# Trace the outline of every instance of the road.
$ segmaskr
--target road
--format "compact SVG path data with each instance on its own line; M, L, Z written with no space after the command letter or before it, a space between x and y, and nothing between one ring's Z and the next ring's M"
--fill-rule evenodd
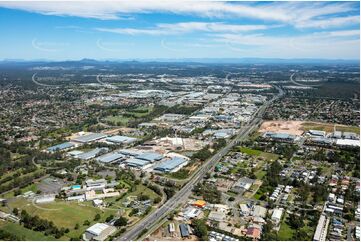
M296 73L293 73L290 77L290 81L294 84L298 86L309 87L318 87L321 85L307 85L296 82L293 78Z
M181 188L177 193L164 204L137 224L133 226L130 230L125 232L124 234L114 240L123 241L136 240L141 233L146 229L150 229L152 226L165 217L172 211L176 209L179 205L186 202L194 186L203 179L207 172L211 170L232 148L238 142L243 139L261 123L262 119L260 118L268 106L276 99L283 95L283 90L277 87L276 87L280 93L260 107L258 111L254 114L252 119L244 126L240 130L236 137L232 140L205 163L202 166L191 178L188 183Z

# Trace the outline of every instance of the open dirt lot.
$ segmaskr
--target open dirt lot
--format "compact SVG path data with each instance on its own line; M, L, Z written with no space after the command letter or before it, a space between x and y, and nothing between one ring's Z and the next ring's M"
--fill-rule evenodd
M318 130L326 131L328 133L333 132L335 127L339 131L345 132L345 131L358 133L360 132L360 128L356 126L349 126L337 124L327 123L316 122L304 121L264 121L258 131L259 132L263 133L268 131L272 132L285 133L293 135L301 135L305 131L307 131L311 129Z
M302 124L305 122L301 121L266 121L264 122L263 122L258 132L271 132L286 133L292 135L300 135L304 132Z

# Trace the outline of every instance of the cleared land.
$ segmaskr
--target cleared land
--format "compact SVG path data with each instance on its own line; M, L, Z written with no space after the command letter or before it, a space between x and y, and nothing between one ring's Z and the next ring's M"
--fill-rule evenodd
M292 135L300 135L307 131L311 129L316 130L320 130L325 131L329 133L334 131L335 126L337 131L348 132L353 132L358 133L360 132L360 128L356 126L349 126L337 124L327 123L314 122L296 121L266 121L262 123L262 124L258 132L262 133L267 132L271 132L286 133Z
M286 133L292 135L301 135L304 131L302 128L303 121L266 121L264 122L263 122L259 130L259 132L263 133L266 132L271 132Z

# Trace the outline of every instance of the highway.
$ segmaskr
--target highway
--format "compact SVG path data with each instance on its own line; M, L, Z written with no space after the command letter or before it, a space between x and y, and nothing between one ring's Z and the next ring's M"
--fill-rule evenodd
M119 241L136 240L141 233L146 229L150 229L154 225L166 216L172 211L178 207L178 205L183 204L188 198L194 186L203 179L207 172L211 170L232 148L239 141L247 137L247 135L259 125L262 121L261 117L268 106L276 99L283 95L283 90L278 87L274 87L280 92L278 94L261 106L251 119L246 125L242 127L236 137L229 142L226 146L221 149L212 157L203 164L191 178L188 183L181 188L178 192L159 208L150 214L141 221L135 225L128 231L119 237L115 239Z

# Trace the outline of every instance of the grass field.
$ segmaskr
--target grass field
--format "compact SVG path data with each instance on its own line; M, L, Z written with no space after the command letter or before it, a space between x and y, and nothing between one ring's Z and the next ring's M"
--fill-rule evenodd
M292 238L294 231L285 221L284 219L283 222L281 224L280 231L279 229L278 235L278 239L282 241L287 241L292 240Z
M4 230L19 237L20 239L28 241L49 241L56 240L55 238L50 236L46 236L41 232L34 231L26 228L21 225L16 223L0 221L0 229Z
M56 226L60 228L62 227L71 229L70 230L69 234L66 234L66 238L72 237L77 238L83 233L88 226L83 226L84 221L87 220L92 224L96 222L93 220L96 214L102 215L100 221L104 221L106 217L115 212L112 210L106 210L102 211L98 208L93 207L89 205L73 202L57 201L53 203L38 205L40 204L35 205L30 201L21 198L13 201L8 205L12 208L18 207L20 210L25 209L30 215L37 215L41 218L53 221ZM74 230L74 227L77 222L80 226L78 230Z
M304 131L311 130L320 130L325 131L329 133L334 131L334 128L335 124L326 123L310 122L306 122L302 124L302 128ZM356 126L352 126L338 125L336 123L336 129L337 131L348 132L353 132L358 133L360 132L360 128Z
M260 157L268 161L273 161L277 159L278 159L279 156L275 154L271 153L263 152L259 150L252 149L245 147L239 147L240 151L240 152L253 156Z
M257 179L261 180L267 173L266 171L262 170L258 170L255 174Z
M105 117L105 119L106 121L117 125L126 126L130 120L135 119L121 114L120 115L110 116ZM126 111L125 114L129 114L134 116L136 118L144 117L148 115L149 113L153 111L153 109L152 107L148 107L140 106L130 111Z

